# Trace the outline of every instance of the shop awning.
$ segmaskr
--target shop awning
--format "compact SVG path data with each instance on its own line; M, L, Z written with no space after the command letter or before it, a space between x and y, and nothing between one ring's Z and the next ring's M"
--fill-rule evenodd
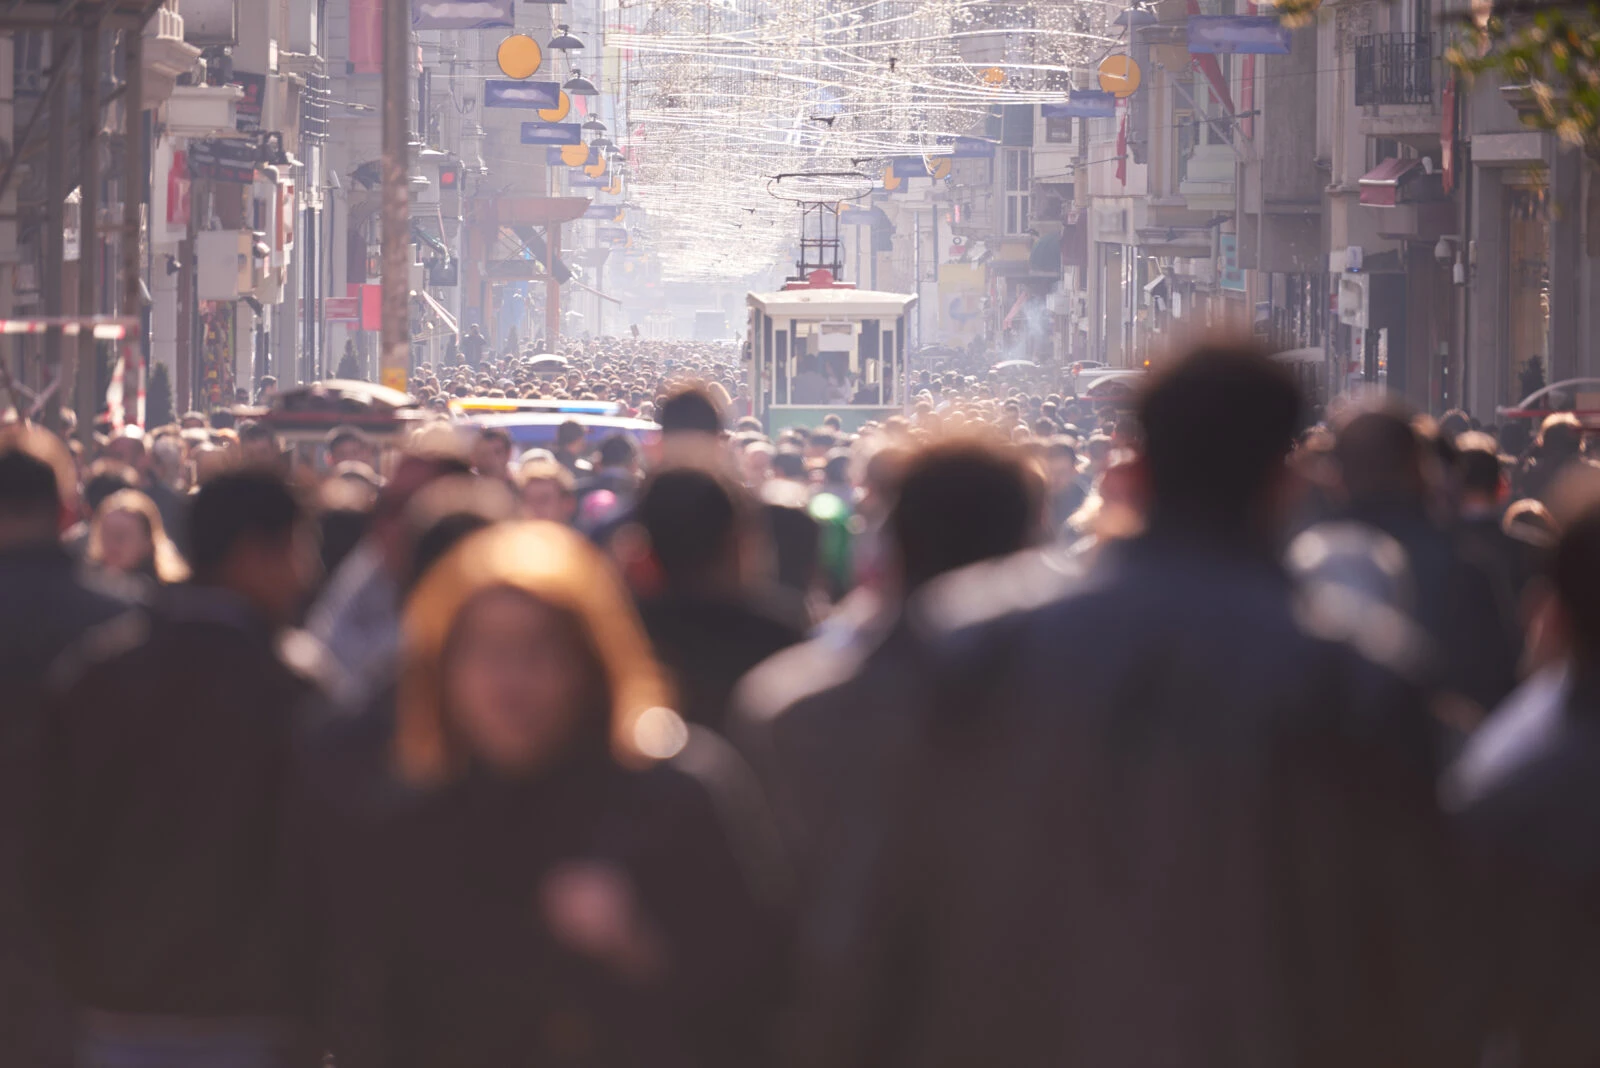
M1360 204L1381 207L1394 207L1399 205L1402 199L1414 199L1409 196L1402 198L1402 192L1413 183L1425 177L1426 172L1420 158L1388 158L1358 180Z
M411 296L421 302L426 309L429 316L437 320L444 328L444 332L460 336L460 330L458 322L449 311L426 291L412 291Z

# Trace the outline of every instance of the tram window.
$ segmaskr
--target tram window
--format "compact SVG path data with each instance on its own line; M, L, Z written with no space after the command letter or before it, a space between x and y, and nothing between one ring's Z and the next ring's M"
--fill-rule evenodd
M775 336L775 345L772 363L772 376L775 393L774 402L780 404L788 403L789 372L788 355L789 330L779 330Z
M874 405L882 403L882 388L883 384L880 330L878 320L869 318L862 322L858 345L860 357L861 376L853 401L857 405Z
M896 338L897 334L895 330L882 330L882 345L884 377L883 404L895 404L894 392L897 387L897 376L895 372L897 366L896 353Z

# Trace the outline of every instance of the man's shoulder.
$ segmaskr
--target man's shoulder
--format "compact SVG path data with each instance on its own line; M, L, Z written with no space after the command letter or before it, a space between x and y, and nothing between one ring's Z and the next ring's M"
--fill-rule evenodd
M1085 590L1085 573L1080 562L1057 547L1041 550L1031 550L998 560L976 564L933 580L913 597L908 609L911 625L921 636L935 641L947 636L1013 625L1017 619L1062 603Z
M842 646L822 639L812 639L782 650L760 664L741 681L734 695L735 716L745 728L769 730L794 715L796 709L810 702L822 700L854 680L866 659L867 649L859 645Z

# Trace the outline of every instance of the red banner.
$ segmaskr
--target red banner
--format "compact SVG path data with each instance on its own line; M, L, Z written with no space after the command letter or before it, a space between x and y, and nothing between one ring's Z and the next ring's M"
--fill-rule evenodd
M380 331L382 327L382 287L378 284L363 284L361 288L361 329L369 331Z
M361 74L381 73L382 68L383 14L385 0L349 0L349 57L352 73Z
M192 185L188 165L188 157L186 151L175 151L168 177L166 220L169 226L187 227L190 221Z

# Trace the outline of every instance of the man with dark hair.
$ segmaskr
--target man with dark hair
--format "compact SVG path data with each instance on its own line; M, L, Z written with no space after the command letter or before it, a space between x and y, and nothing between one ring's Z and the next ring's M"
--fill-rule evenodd
M658 589L641 591L639 607L644 624L662 662L672 674L680 696L680 712L690 721L720 731L725 730L729 696L740 678L768 656L802 639L801 627L785 618L745 574L752 545L760 533L753 505L743 489L704 469L672 468L653 475L640 492L632 517L646 535L659 581Z
M1298 1065L1471 1063L1481 1047L1471 1010L1467 927L1456 923L1465 881L1446 862L1448 839L1434 805L1429 725L1417 691L1335 638L1339 616L1298 611L1276 555L1282 532L1278 513L1301 403L1294 381L1264 354L1246 347L1208 346L1154 371L1138 403L1148 498L1146 532L1105 550L1092 577L1076 583L1048 558L1033 554L951 575L916 597L916 688L898 699L914 712L898 789L849 853L860 865L828 864L813 924L802 928L794 1065Z
M275 470L282 468L284 456L281 443L271 428L264 423L253 420L245 420L238 427L241 462L246 465Z
M1511 876L1500 889L1497 920L1514 933L1520 960L1538 969L1520 1008L1536 1012L1546 1007L1532 991L1546 992L1555 1003L1581 1004L1572 994L1582 990L1600 955L1600 917L1594 909L1600 893L1600 512L1592 508L1571 521L1551 551L1545 573L1554 596L1544 609L1539 627L1563 645L1565 678L1550 714L1530 715L1531 706L1515 697L1480 732L1493 748L1466 754L1446 781L1446 794L1470 840ZM1592 1037L1592 1031L1566 1032L1528 1015L1511 1019L1506 1037L1524 1065L1593 1063L1593 1045L1563 1048L1563 1040ZM1592 995L1579 1011L1592 1018Z
M585 455L586 428L576 420L568 419L557 428L554 452L556 460L573 473L575 478L583 478L590 473L591 467Z
M247 469L213 478L196 495L191 520L193 584L163 589L148 612L109 625L88 638L56 675L49 707L41 889L61 976L80 1014L79 1048L87 1064L140 1063L204 1034L214 1060L279 1066L296 1055L292 1023L298 978L291 973L281 894L288 874L280 865L280 825L296 729L294 711L316 688L311 676L320 666L303 640L291 640L285 630L315 574L316 550L306 514L290 487L269 471Z
M900 610L903 599L952 570L1019 551L1035 540L1040 524L1042 486L1014 452L974 442L957 441L931 446L894 471L895 484L876 489L892 499L885 528L892 557L890 585L872 605L858 600L855 609L865 616L852 633L835 624L832 632L777 656L756 670L739 690L735 739L763 777L798 868L803 896L815 892L830 859L850 853L855 829L882 816L887 800L897 787L900 759L913 730L918 670L913 634Z
M702 389L692 388L682 390L668 397L656 415L664 435L683 433L693 433L716 437L722 433L722 417L710 395Z
M347 425L334 428L328 435L326 441L326 465L330 471L347 462L362 462L375 469L378 461L378 451L370 437L357 427Z
M1371 526L1394 538L1405 550L1415 586L1411 617L1432 637L1436 650L1432 681L1452 703L1471 702L1479 716L1496 706L1515 686L1518 642L1510 591L1498 591L1487 567L1467 556L1449 532L1435 522L1429 511L1429 487L1424 474L1424 441L1402 411L1382 409L1358 413L1338 430L1334 450L1345 500L1344 518Z
M121 594L79 575L73 559L62 546L61 532L76 514L77 493L71 456L61 441L42 429L13 426L0 431L0 695L0 869L0 1063L51 1065L69 1060L68 1013L50 982L39 913L28 906L24 887L28 856L38 847L37 827L29 821L38 808L43 741L39 713L40 688L52 663L87 631L124 613L130 606Z
M472 458L474 469L479 476L493 479L507 485L511 482L510 463L514 445L509 431L501 427L487 427L480 431L473 445Z
M1457 451L1455 470L1459 498L1456 534L1464 555L1488 569L1502 602L1512 608L1512 618L1516 618L1528 584L1541 568L1546 546L1535 544L1502 528L1508 494L1508 482L1494 437L1481 432L1469 432L1456 439Z

